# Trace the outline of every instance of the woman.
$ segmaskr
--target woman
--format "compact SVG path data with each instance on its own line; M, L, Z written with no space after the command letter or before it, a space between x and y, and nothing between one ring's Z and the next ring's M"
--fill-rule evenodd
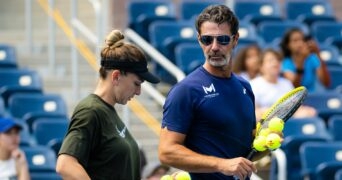
M84 180L88 179L107 180L118 180L122 179L129 180L134 180L141 179L140 174L140 161L138 145L119 117L114 107L115 104L125 104L136 95L140 95L141 91L141 85L144 80L157 84L160 80L148 72L146 58L141 50L135 46L124 42L124 36L119 30L113 30L107 37L105 41L107 45L101 52L101 67L99 71L100 79L94 92L80 102L75 109L71 119L68 131L62 145L57 161L56 171L65 179L77 179Z
M253 79L259 75L260 62L260 58L261 50L258 45L254 44L245 47L240 50L237 55L234 61L233 66L233 72L234 72L248 81L252 80Z
M1 118L0 121L0 179L6 179L29 180L30 178L28 167L28 164L26 160L25 154L19 149L20 137L19 133L22 128L21 126L11 119L7 119Z
M267 49L262 53L261 60L261 64L260 71L261 75L250 82L255 96L256 114L257 120L261 119L262 114L275 103L277 99L278 99L283 95L294 88L291 82L287 78L280 77L281 61L282 57L278 52L272 49ZM307 106L301 106L294 115L294 117L312 117L316 115L316 111L312 108Z
M284 58L282 65L282 70L284 77L290 80L296 88L297 87L302 85L307 88L310 93L316 90L317 81L326 87L330 86L330 77L324 62L320 59L317 53L312 53L309 44L304 41L305 34L299 29L295 28L288 31L284 36L281 42L281 48L283 52Z

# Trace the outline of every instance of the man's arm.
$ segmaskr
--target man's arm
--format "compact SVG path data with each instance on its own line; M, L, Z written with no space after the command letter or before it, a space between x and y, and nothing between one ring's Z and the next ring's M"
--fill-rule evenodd
M243 179L251 175L252 172L256 172L256 168L252 162L247 159L241 157L237 158L229 159L225 159L212 156L203 155L195 152L189 149L184 146L185 135L177 132L169 131L166 127L161 130L160 136L159 149L159 158L162 163L168 165L190 172L198 172L209 173L220 172L226 175L233 175Z
M56 168L56 172L61 175L64 180L90 180L90 178L83 167L82 166L75 157L66 154L62 154L58 156Z

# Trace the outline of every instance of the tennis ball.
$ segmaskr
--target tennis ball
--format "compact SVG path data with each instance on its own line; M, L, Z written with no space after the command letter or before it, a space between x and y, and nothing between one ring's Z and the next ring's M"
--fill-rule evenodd
M266 136L258 136L254 139L253 143L253 146L255 150L260 151L258 152L265 151L267 149L266 142Z
M165 175L163 176L162 176L160 180L172 180L174 179L170 176L172 175Z
M266 138L266 145L269 149L274 150L280 147L281 145L281 138L278 134L274 133L269 134Z
M281 132L283 130L284 126L284 121L281 119L277 117L275 117L271 119L268 124L268 128L272 131L277 132Z
M271 133L270 129L266 128L262 128L258 134L258 136L265 136L266 137Z
M182 171L176 174L178 175L175 176L175 180L191 180L191 178L188 172Z

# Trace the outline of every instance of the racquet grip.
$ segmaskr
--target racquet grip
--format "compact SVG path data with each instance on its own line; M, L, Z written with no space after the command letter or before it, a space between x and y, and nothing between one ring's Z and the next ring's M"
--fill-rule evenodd
M250 152L246 158L250 160L252 160L253 156L254 158L255 153L257 153L257 151L253 148Z

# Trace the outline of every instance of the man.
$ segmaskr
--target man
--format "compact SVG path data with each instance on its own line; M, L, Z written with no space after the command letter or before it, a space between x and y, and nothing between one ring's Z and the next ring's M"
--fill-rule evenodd
M162 163L190 172L191 179L232 179L236 178L243 179L248 178L256 169L252 162L245 158L250 151L253 138L253 130L255 129L254 96L248 82L232 74L232 52L238 41L239 36L238 31L238 20L229 8L223 5L214 5L206 8L198 17L196 21L196 28L198 32L198 40L206 59L204 65L200 67L190 74L182 81L173 87L169 93L165 103L160 137L159 152L159 158Z

